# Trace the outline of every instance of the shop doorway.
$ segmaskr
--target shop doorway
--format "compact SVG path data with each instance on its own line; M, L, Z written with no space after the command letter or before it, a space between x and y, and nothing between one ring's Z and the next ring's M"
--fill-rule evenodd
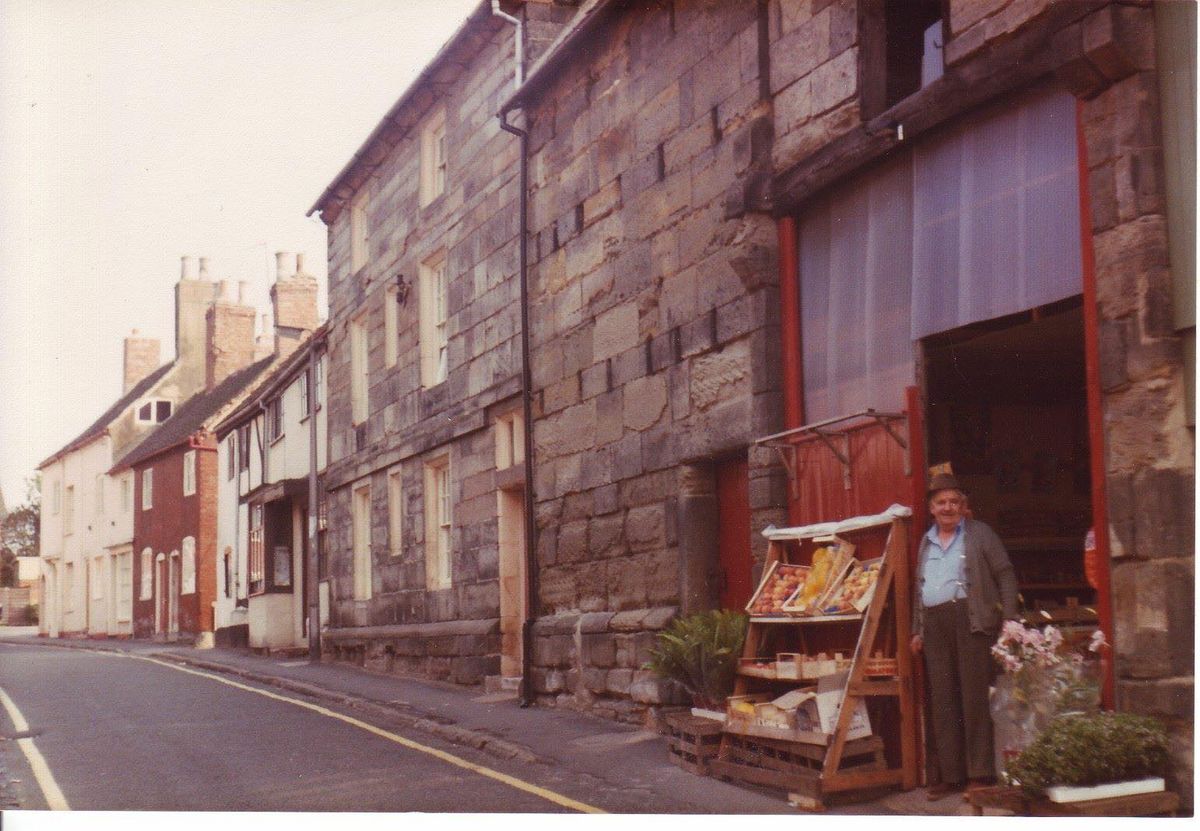
M1086 577L1084 558L1085 539L1093 523L1089 431L1084 350L1084 321L1079 297L1042 308L937 334L922 341L927 423L928 459L932 465L948 461L968 492L972 515L993 527L1004 542L1014 564L1027 619L1085 633L1098 624L1096 589Z
M750 545L751 537L751 519L749 503L749 479L747 456L741 455L717 463L715 467L715 486L717 501L717 526L719 570L719 606L723 609L741 610L747 605L755 587L752 581L753 558Z

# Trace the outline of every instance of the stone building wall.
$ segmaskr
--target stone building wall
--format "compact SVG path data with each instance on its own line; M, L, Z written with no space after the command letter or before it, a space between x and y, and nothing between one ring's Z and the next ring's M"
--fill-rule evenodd
M473 684L499 672L499 598L493 409L510 407L520 389L518 265L518 141L500 129L496 114L513 84L513 28L478 10L440 64L381 125L382 133L344 183L354 192L368 191L369 258L363 269L351 274L349 201L327 201L322 214L329 227L330 287L329 374L328 554L331 580L330 628L324 641L331 654L377 667ZM445 251L449 278L449 356L447 381L428 388L421 387L419 339L420 265L441 249ZM426 590L424 466L429 459L449 455L453 512L451 589ZM445 110L447 161L446 191L424 207L419 202L421 124L439 107ZM371 481L372 598L365 602L353 600L352 485ZM369 412L360 444L351 420L350 321L364 319L368 330ZM399 554L393 555L388 537L388 473L400 469L403 492L403 531ZM398 278L408 286L407 300L397 311L397 363L387 367L384 306Z
M539 618L535 626L534 687L542 699L633 720L668 693L642 668L655 635L682 605L709 606L712 597L689 598L682 586L705 582L715 550L695 551L688 507L709 496L714 460L738 453L779 426L778 305L775 224L770 215L745 211L747 181L769 155L769 105L761 98L760 6L748 2L633 4L602 25L525 108L530 140L532 377L538 408L534 428ZM768 476L752 490L753 528L780 518L784 490L778 476Z
M991 76L1024 75L1009 91L1052 78L1077 96L1085 151L1099 318L1099 359L1114 610L1118 709L1157 715L1167 723L1172 738L1176 786L1190 798L1192 780L1194 661L1194 436L1186 423L1184 365L1172 314L1172 279L1168 252L1152 7L1103 2L1053 3L1043 0L950 0L945 59L947 70L1019 51L1019 40L1044 31L1031 58L1037 69L994 61ZM779 0L771 5L771 84L775 107L774 165L777 174L822 154L847 175L881 155L884 149L865 138L861 111L856 0ZM937 109L941 101L922 101L926 113ZM920 114L904 113L918 125Z

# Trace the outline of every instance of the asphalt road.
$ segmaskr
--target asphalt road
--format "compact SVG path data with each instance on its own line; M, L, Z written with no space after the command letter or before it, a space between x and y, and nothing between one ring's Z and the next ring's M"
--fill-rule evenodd
M587 793L564 794L552 775L539 776L534 766L503 762L466 748L439 743L426 734L408 734L386 725L354 724L294 703L301 697L268 690L266 696L219 680L139 658L77 650L0 644L0 685L23 716L52 776L72 810L117 810L531 812L577 811L589 805ZM24 808L41 808L47 805L30 764L14 741L0 741L0 752ZM12 739L16 730L11 717L0 709L0 735ZM396 739L412 741L421 747L403 746ZM630 810L620 804L605 806L609 810ZM531 782L540 777L547 787Z

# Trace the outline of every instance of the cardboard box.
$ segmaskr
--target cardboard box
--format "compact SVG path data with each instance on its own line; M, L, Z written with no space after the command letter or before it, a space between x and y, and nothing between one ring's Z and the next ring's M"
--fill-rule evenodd
M821 732L831 735L835 727L849 672L845 671L832 675L826 676L818 680L815 702ZM847 735L848 740L863 738L871 735L872 731L865 703L859 698L853 713Z

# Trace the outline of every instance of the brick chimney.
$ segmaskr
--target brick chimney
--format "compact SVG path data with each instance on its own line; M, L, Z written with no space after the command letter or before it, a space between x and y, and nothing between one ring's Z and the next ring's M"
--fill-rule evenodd
M140 337L138 330L134 329L130 335L124 339L123 380L123 390L122 395L126 394L141 381L157 369L160 365L161 344L157 338Z
M218 285L217 297L206 315L206 344L205 389L210 390L234 373L253 362L255 349L254 337L255 309L244 304L247 284L242 283L236 297L230 282L223 280Z
M270 291L273 308L275 331L275 352L280 355L289 354L306 336L319 326L317 311L317 281L315 277L304 272L304 254L295 254L295 271L291 276L286 275L286 260L290 255L285 252L276 252L277 267L276 280Z
M256 361L269 356L273 354L275 349L274 336L272 329L271 313L261 313L261 323L258 334L255 340L255 349L254 360Z
M214 286L209 277L207 257L199 257L199 275L194 272L193 258L185 255L182 259L181 277L175 288L176 311L175 330L175 349L181 397L186 398L204 388L206 379L206 315L214 300Z

